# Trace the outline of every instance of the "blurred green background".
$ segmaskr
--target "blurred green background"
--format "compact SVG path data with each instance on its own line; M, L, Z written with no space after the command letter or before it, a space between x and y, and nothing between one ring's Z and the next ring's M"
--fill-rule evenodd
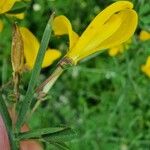
M141 30L150 30L150 0L133 0L134 5L139 17L139 24L133 39L133 41L128 50L121 54L119 54L115 57L110 57L107 51L95 55L97 56L83 61L75 67L69 69L61 76L47 96L47 100L44 101L33 115L29 122L30 128L36 128L52 126L58 126L65 125L73 127L78 133L78 137L67 143L72 150L126 150L150 150L150 78L149 78L141 72L141 65L145 63L146 59L150 54L150 40L143 42L139 40L138 35ZM80 35L93 18L103 9L113 2L115 0L34 0L30 2L26 11L26 16L24 20L17 20L18 25L28 27L36 36L40 40L47 21L51 13L55 11L57 15L63 14L69 18L73 26L73 29ZM10 19L2 18L5 24L4 29L0 36L0 80L1 84L5 84L11 78L12 74L11 62L10 58L11 36L12 29ZM62 53L65 54L68 46L68 37L64 36L60 38L52 36L50 43L50 47L55 48L59 48ZM30 72L25 72L22 77L20 89L23 95L26 91L30 76ZM39 85L54 69L57 62L55 64L43 70L40 76ZM45 149L51 149L55 150L56 148L46 144ZM11 96L11 89L5 89Z

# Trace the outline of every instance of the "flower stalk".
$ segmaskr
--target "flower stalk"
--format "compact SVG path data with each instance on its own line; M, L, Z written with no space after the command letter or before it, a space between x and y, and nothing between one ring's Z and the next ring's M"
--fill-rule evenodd
M48 92L54 84L58 78L62 73L63 72L63 68L60 66L58 66L55 70L42 84L37 88L36 92L43 95L44 94L48 93Z
M61 59L53 73L36 89L36 93L38 94L37 100L38 99L31 111L31 113L32 115L41 103L43 100L44 102L44 98L53 86L57 80L63 72L64 70L68 68L68 67L73 65L73 61L69 58L67 57L63 57L65 58Z
M70 58L66 57L64 57L58 64L56 69L55 70L42 84L36 89L36 93L38 93L39 97L40 98L44 97L52 87L56 81L63 72L68 66L72 66L73 64L72 60Z

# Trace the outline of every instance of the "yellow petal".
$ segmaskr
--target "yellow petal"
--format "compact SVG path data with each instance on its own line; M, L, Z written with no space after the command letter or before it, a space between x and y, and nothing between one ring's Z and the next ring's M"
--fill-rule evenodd
M8 11L12 8L14 4L17 0L0 0L0 14L4 13Z
M146 64L144 64L148 67L150 67L150 57L149 55L146 61Z
M115 46L116 45L118 45L125 42L125 41L129 40L130 37L134 34L137 24L137 15L135 11L133 10L126 10L122 13L124 13L124 17L125 17L119 29L110 37L106 40L102 42L98 48L96 49L104 49Z
M146 31L142 31L144 30L141 31L139 36L140 40L145 41L146 40L150 40L150 33Z
M108 52L111 57L112 55L112 57L117 55L120 51L122 51L123 46L122 45L118 45L118 46L111 48L110 48Z
M20 29L20 33L21 32L24 44L24 51L26 62L26 66L30 69L32 69L34 65L36 59L37 53L38 55L39 46L40 46L38 41L34 35L26 28L25 27L21 27ZM43 62L42 67L46 67L52 64L54 60L55 60L60 57L61 53L59 51L52 49L53 50L48 49L45 54L45 56Z
M119 1L109 6L100 13L95 18L90 24L81 36L74 47L70 49L66 56L72 59L74 63L85 57L102 49L104 49L119 45L127 40L131 37L135 30L137 25L137 16L136 11L132 10L133 4L127 1Z
M113 33L117 31L121 23L121 19L116 15L114 15L108 20L110 21L108 21L102 26L100 28L92 39L91 42L90 40L88 44L87 42L87 45L79 52L77 52L79 48L80 45L77 44L77 47L74 48L74 50L72 50L74 53L78 53L78 58L76 57L75 59L79 60L97 51L98 50L100 49L95 49L99 46L99 42L100 43L111 36Z
M36 58L36 56L38 52L39 47L39 43L35 36L26 28L22 27L21 26L20 31L23 39L24 47L24 52L26 60L26 63L29 68L33 68L34 63Z
M142 65L141 69L143 73L147 75L149 78L150 76L150 65L149 67L145 65Z
M1 33L3 29L3 25L4 26L2 21L0 19L0 31Z
M141 68L142 72L144 72L149 78L150 76L150 56L149 56L146 61L146 64L144 66L143 64Z
M111 16L118 12L122 10L131 8L133 7L132 3L130 3L126 1L121 1L123 2L117 2L109 6L96 16L94 19L87 28L81 36L78 42L78 44L82 47L80 48L84 48L86 44L87 45L89 41L91 41L97 32L97 30L98 32L101 26L102 26L108 21Z
M115 56L120 53L123 53L124 51L124 50L128 49L130 44L131 44L132 40L131 37L129 40L121 44L114 47L109 48L108 53L109 55L113 57L114 56Z
M55 60L59 58L61 55L60 51L59 51L56 49L48 49L45 54L44 60L42 66L42 68L47 67L52 64Z
M77 41L78 40L78 36L72 29L71 23L70 22L65 16L61 15L57 17L56 17L53 22L53 28L55 35L61 35L68 34L69 38L69 49L71 49Z
M18 14L7 14L7 16L11 17L15 17L19 19L24 19L25 15L25 13L20 13Z

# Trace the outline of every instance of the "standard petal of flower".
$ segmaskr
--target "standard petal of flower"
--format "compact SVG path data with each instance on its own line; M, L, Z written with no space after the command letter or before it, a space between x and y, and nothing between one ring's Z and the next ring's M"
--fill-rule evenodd
M140 33L139 37L141 41L143 41L150 40L150 33L146 31L142 30Z
M45 54L44 60L42 66L42 68L49 66L57 59L61 56L61 52L55 49L48 49Z
M136 28L137 24L137 15L135 11L133 10L125 10L121 11L121 12L117 14L120 19L121 17L121 23L118 29L116 31L114 26L114 28L113 28L115 32L109 37L102 42L99 42L99 44L96 48L96 44L94 48L94 45L93 48L89 49L88 55L89 55L95 52L100 50L109 48L114 47L123 43L129 39L133 34ZM87 56L86 52L84 55L81 55L80 53L80 59L81 59ZM104 30L101 32L107 32L108 29ZM130 21L130 25L128 25L129 23ZM108 28L112 28L110 27L112 26L108 27ZM114 24L113 21L112 24Z
M17 0L1 0L0 5L0 14L4 13L8 11L12 8L14 4Z
M61 16L56 17L53 22L53 28L55 35L61 35L68 34L69 38L69 49L71 49L77 41L79 37L78 37L77 33L76 33L72 30L72 26L70 22L65 16L61 15Z
M100 27L100 28L95 35L92 40L92 41L89 42L81 51L77 52L79 48L78 46L80 45L77 45L73 51L72 49L72 54L71 53L70 51L70 55L73 55L74 55L73 52L76 53L78 53L79 57L78 55L77 61L93 53L97 51L97 47L99 46L99 42L100 43L108 38L112 35L117 31L121 24L121 19L117 15L113 15L104 25ZM100 50L99 48L98 50Z
M133 10L125 10L119 15L123 16L120 18L125 18L122 21L122 23L118 30L110 37L101 43L97 49L106 49L114 46L119 45L122 43L123 43L128 40L132 36L135 31L137 24L137 15L135 11Z

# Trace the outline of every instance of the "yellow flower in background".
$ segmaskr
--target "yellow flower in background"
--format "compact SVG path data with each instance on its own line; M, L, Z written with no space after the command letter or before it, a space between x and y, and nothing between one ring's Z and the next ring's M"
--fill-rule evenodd
M0 0L0 14L8 12L13 6L17 0Z
M142 30L140 33L139 38L142 42L143 41L150 40L150 33L146 31Z
M0 14L6 13L10 10L12 10L10 9L14 6L15 2L18 2L22 0L1 0L0 3ZM24 19L24 15L26 14L22 13L12 14L9 13L5 15L12 17L15 17L19 19Z
M0 14L2 14L8 12L10 9L11 11L11 9L15 3L16 2L22 1L20 0L0 0Z
M109 6L96 16L95 18L90 24L80 37L77 36L72 29L71 25L68 19L64 16L59 16L54 19L53 25L53 29L55 34L58 35L68 34L69 38L70 44L68 52L65 57L71 60L73 64L75 64L80 60L94 53L103 49L107 49L123 43L129 39L133 34L136 28L138 19L137 14L132 8L133 8L133 4L127 1L118 1Z
M150 76L150 57L149 55L146 61L146 64L144 66L143 64L141 68L142 72L144 72L149 78Z
M131 44L131 39L130 39L124 43L121 44L111 48L108 50L108 54L113 57L114 56L115 56L120 53L123 53L125 49L126 51L128 49L130 44Z
M22 0L0 0L0 14L2 14L6 13L6 15L9 17L15 17L19 19L24 19L25 14L24 13L12 14L7 13L10 9L11 10L12 7L14 6L15 2L18 2ZM3 27L3 23L0 19L0 33L2 31Z
M115 57L118 53L122 53L124 49L124 47L122 43L121 45L119 45L109 49L108 52L109 55L113 57L114 55Z
M15 17L19 19L24 19L25 15L25 13L19 13L15 14L7 14L8 17Z
M36 58L39 48L40 45L37 39L28 29L24 27L20 27L20 31L22 36L24 48L24 53L26 62L26 66L28 69L32 69L34 65ZM52 64L55 60L59 58L61 55L60 51L56 50L57 49L52 49L48 48L45 54L44 60L43 61L42 68L47 67Z

